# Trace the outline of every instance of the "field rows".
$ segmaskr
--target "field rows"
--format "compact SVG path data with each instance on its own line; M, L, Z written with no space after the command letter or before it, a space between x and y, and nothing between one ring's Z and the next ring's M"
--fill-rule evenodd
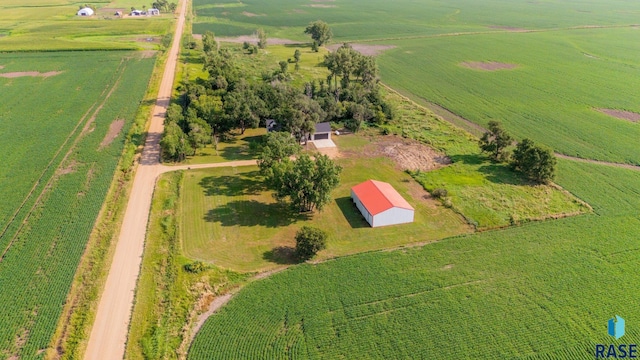
M56 77L46 79L20 78L3 81L18 92L15 100L3 106L15 106L42 110L25 112L31 116L21 117L22 111L8 111L7 122L1 122L4 129L12 130L28 139L1 144L17 148L10 162L11 166L1 171L22 183L21 187L15 185L2 195L11 201L4 203L3 212L10 213L21 200L39 175L38 166L49 161L70 130L89 109L95 110L106 97L105 89L115 88L92 124L76 134L78 138L68 159L59 166L56 162L46 176L56 175L50 180L45 177L37 191L48 184L24 226L16 235L6 232L14 241L0 264L0 288L11 290L0 292L0 324L0 357L15 355L25 358L43 356L42 350L47 348L57 323L79 261L111 181L122 150L124 135L130 125L146 87L154 60L132 58L130 53L41 54L21 55L23 62L18 62L10 55L0 56L0 62L8 65L4 70L22 67L41 68L45 66L59 66L64 72ZM112 143L102 149L100 145L114 119L126 119L126 125ZM85 96L68 96L69 88L81 92ZM33 99L26 95L42 93L40 97ZM66 154L70 145L66 145L59 158ZM42 141L34 141L40 132ZM36 100L46 105L37 107ZM94 69L83 74L85 68ZM102 66L96 71L96 62ZM35 200L29 202L29 210Z

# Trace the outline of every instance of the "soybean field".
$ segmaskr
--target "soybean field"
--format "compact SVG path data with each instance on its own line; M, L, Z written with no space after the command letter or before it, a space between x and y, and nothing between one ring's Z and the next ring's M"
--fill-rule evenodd
M2 156L0 163L0 293L0 358L34 358L43 357L55 329L80 259L109 187L121 155L126 135L148 84L155 58L143 56L139 52L114 52L52 53L0 54L0 90L3 100L0 104L0 149Z

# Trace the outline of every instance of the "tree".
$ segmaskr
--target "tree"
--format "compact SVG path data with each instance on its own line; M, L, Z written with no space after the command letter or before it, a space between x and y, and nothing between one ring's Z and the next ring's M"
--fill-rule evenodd
M235 121L236 127L241 129L242 135L249 128L256 128L259 124L260 118L266 111L266 107L264 103L256 94L253 88L245 82L241 80L237 87L231 92L227 93L224 100L224 110L227 116Z
M179 161L183 161L188 155L194 155L194 150L188 138L178 124L171 122L166 126L160 143L162 151L163 159Z
M505 160L506 154L504 151L513 141L512 137L503 129L501 123L494 121L489 121L489 131L483 134L479 142L481 150L490 154L491 158L495 161L501 161Z
M281 73L286 74L287 74L288 70L288 62L286 61L280 61L279 64Z
M260 49L265 49L267 46L267 35L265 31L261 28L258 28L256 32L256 36L258 39L258 44L257 44Z
M202 38L203 45L203 49L205 53L216 52L218 48L218 45L213 32L209 31L206 31Z
M326 248L327 233L320 229L307 226L303 226L296 234L295 238L296 242L295 254L301 259L306 260L311 258L316 255L320 251Z
M299 62L301 57L301 53L299 49L296 49L294 53L294 59L297 64Z
M283 132L271 132L266 135L265 140L258 157L258 165L262 174L268 178L271 173L271 170L274 164L279 163L286 159L289 159L291 156L296 155L300 152L301 148L299 144L289 133Z
M312 51L317 52L319 51L318 43L315 41L314 40L311 47Z
M548 183L553 180L555 173L555 168L557 161L551 149L545 148L540 146L536 146L532 140L525 139L517 145L512 157L512 165L514 169L523 173L530 179L540 183Z
M313 22L309 23L304 32L306 34L310 34L312 39L314 40L317 46L321 46L330 41L333 35L331 30L328 25L328 24L320 20L318 20Z

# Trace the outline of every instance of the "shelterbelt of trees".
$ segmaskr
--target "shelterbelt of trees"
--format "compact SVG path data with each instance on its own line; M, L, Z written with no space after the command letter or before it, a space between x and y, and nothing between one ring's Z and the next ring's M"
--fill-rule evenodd
M243 133L248 128L263 126L266 119L276 120L280 131L287 132L302 141L305 135L314 132L316 123L326 121L339 123L356 132L366 122L384 124L393 118L393 110L382 98L377 80L378 70L374 57L361 55L346 43L335 52L326 55L324 63L331 73L326 80L308 82L300 89L288 83L287 66L283 66L272 74L264 74L262 81L249 82L243 76L237 60L239 56L253 56L254 51L245 52L239 49L219 48L213 34L209 32L203 36L203 63L209 78L184 83L179 89L181 94L179 101L171 105L168 111L165 126L165 133L161 142L163 161L182 161L188 156L194 155L197 149L212 143L216 144L221 137L228 136L231 130L238 129Z

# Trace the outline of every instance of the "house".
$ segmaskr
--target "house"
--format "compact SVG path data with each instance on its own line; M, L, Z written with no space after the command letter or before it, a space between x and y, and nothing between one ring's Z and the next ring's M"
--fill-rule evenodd
M160 15L160 13L159 9L153 8L152 8L147 11L147 14L151 16L156 15Z
M315 130L314 134L309 134L308 136L308 140L312 141L319 140L331 140L331 131L332 133L330 122L324 122L320 123L315 124Z
M414 208L389 184L384 182L373 180L368 180L351 188L351 197L356 206L362 214L371 227L376 227L414 222Z
M266 119L265 124L266 122L266 126L267 132L280 131L280 127L275 120L271 119Z
M130 16L138 16L145 15L146 13L142 11L138 10L132 10L130 14Z
M94 15L94 13L93 9L89 8L90 7L87 7L80 9L77 13L78 16L90 16Z

